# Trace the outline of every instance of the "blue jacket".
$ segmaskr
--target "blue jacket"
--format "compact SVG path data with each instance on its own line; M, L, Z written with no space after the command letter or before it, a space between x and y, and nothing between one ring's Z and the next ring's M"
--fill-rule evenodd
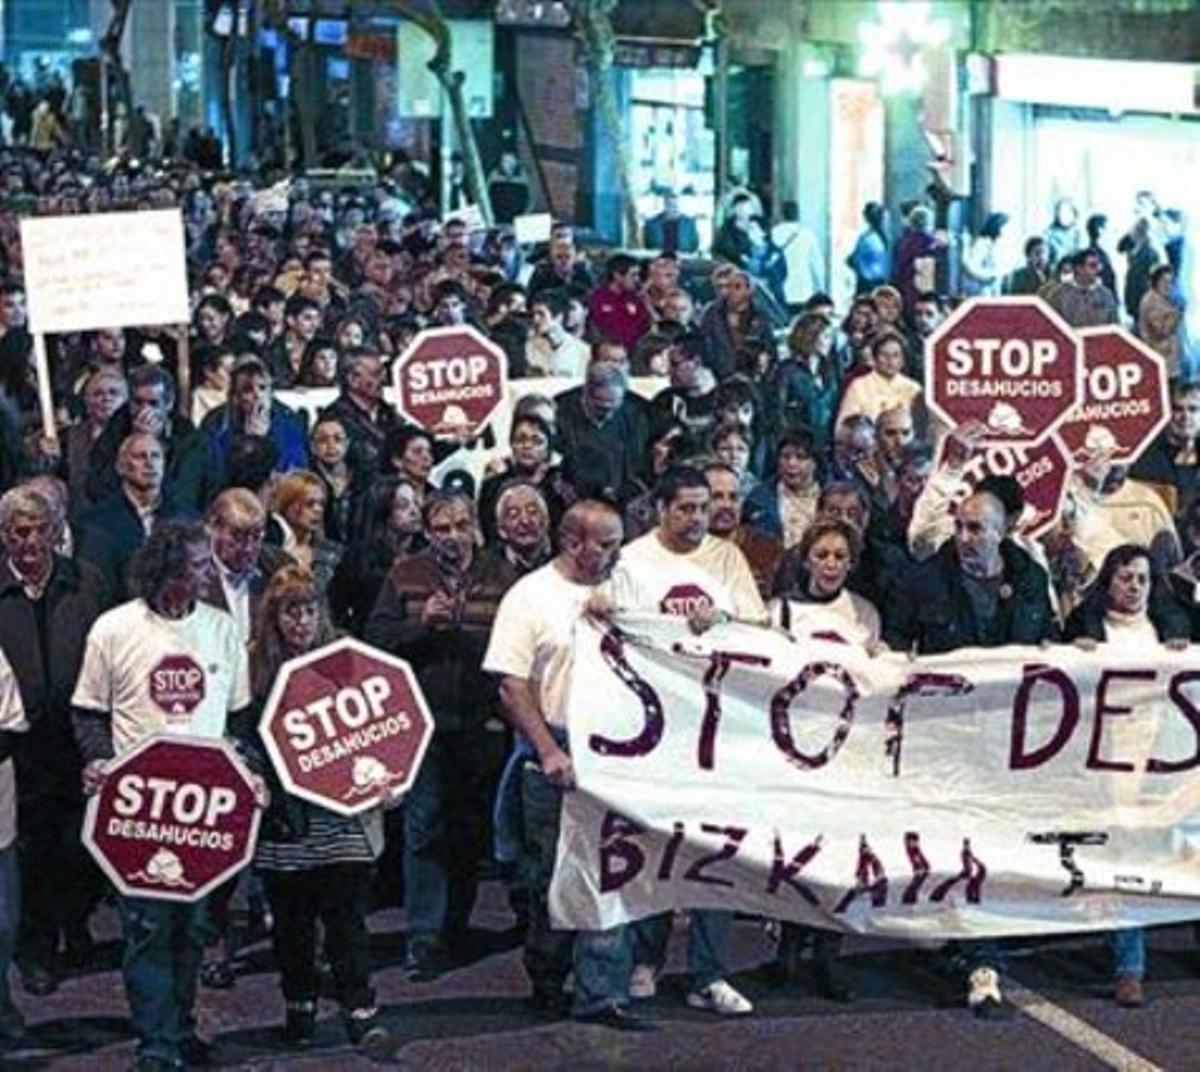
M270 427L268 436L279 450L278 470L282 472L305 467L309 464L306 431L300 417L288 407L276 401L272 401ZM208 436L217 464L224 470L235 431L230 420L228 405L220 407L207 416L200 427Z

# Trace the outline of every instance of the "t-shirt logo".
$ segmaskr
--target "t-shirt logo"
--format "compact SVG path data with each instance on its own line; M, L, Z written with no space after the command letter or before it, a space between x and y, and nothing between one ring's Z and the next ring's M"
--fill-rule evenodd
M190 715L205 698L205 672L189 655L174 655L164 657L150 673L150 695L155 704L168 715L177 716Z
M698 611L711 611L715 605L712 597L697 585L689 583L673 586L661 600L660 611L664 614L687 617Z

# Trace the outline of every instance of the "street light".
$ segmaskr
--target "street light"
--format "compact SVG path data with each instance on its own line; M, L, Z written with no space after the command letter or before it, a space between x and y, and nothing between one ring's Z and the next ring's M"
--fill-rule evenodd
M886 96L916 93L922 89L929 75L924 56L926 51L944 46L950 37L950 28L946 22L933 18L931 4L925 0L882 0L878 6L878 21L859 24L858 35L862 50L859 59L859 72L865 76L878 79L881 92Z

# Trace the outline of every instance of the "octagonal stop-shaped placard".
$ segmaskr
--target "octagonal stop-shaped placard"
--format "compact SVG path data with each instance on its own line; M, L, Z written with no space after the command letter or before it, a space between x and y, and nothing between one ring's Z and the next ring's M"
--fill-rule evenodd
M270 693L258 730L281 782L292 794L343 815L358 814L411 788L433 733L433 721L411 666L403 660L351 638L344 638L283 664Z
M984 428L987 443L1037 443L1057 428L1079 401L1082 391L1082 345L1077 335L1048 304L1034 297L968 299L935 330L926 344L926 390L928 407L954 427L978 421Z
M156 734L109 763L103 785L88 801L82 841L118 890L123 895L184 902L198 901L249 863L253 855L260 817L250 774L230 745L221 740Z
M403 417L435 436L472 438L478 435L504 401L507 378L507 358L504 350L471 326L429 328L420 332L394 363L393 380L399 410Z

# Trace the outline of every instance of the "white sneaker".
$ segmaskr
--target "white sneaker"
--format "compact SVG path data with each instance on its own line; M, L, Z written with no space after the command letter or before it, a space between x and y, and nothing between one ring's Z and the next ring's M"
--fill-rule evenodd
M746 1015L753 1012L753 1005L749 1000L725 980L717 980L706 987L689 993L686 1000L690 1007L711 1011L724 1016L735 1016Z
M631 999L648 999L656 997L656 971L652 965L639 964L634 966L631 975L629 985L629 995Z
M968 994L967 1001L968 1007L978 1018L991 1019L1000 1016L1003 1006L1003 1000L1000 988L1000 978L998 972L989 967L980 967L971 972L968 978Z

